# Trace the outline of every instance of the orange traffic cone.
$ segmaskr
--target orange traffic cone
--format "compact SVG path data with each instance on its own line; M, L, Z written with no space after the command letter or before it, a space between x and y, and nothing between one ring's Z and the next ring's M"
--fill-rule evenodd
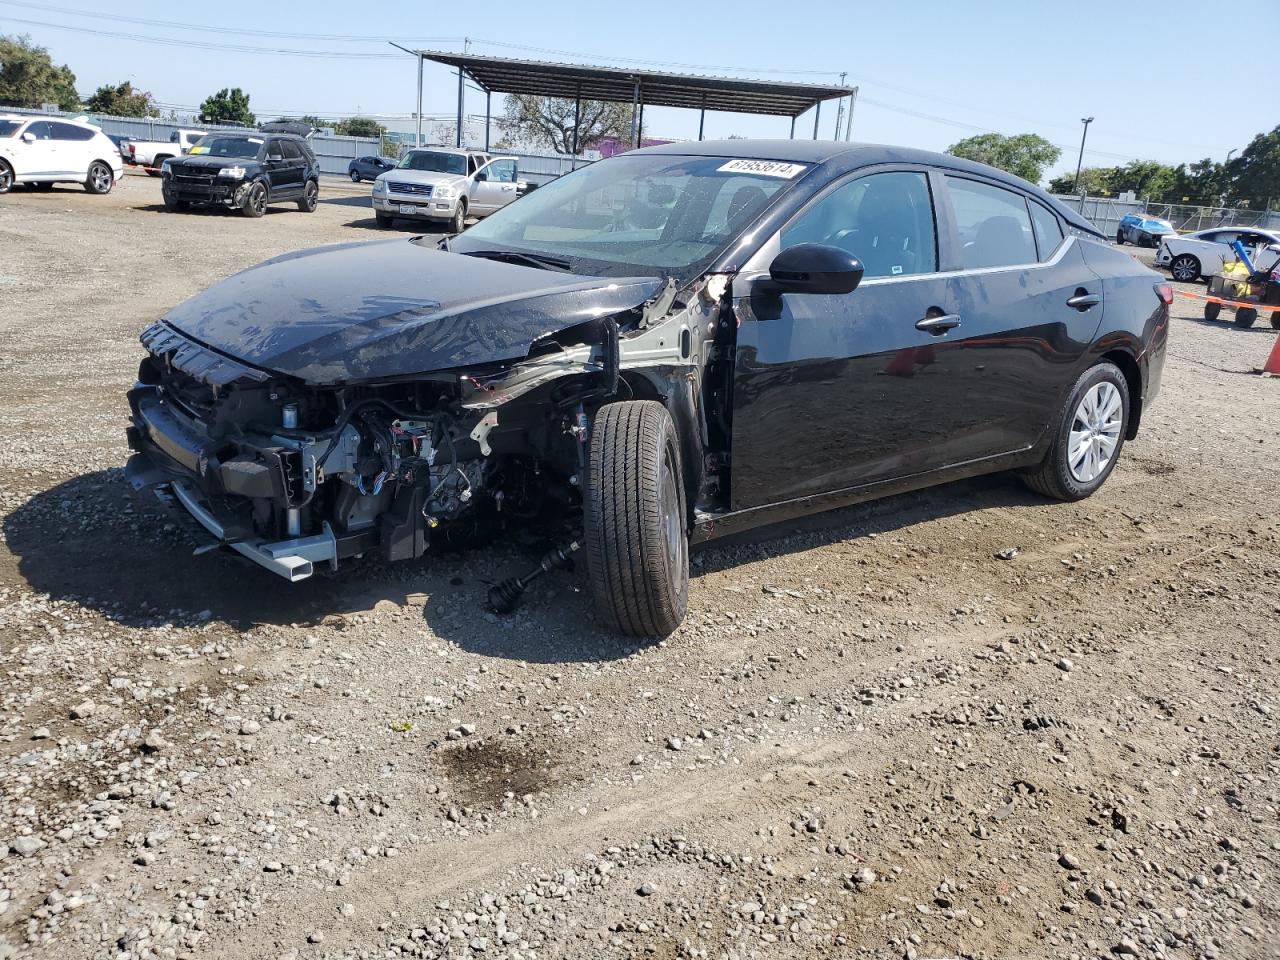
M1265 376L1280 376L1280 338L1279 336L1261 372Z

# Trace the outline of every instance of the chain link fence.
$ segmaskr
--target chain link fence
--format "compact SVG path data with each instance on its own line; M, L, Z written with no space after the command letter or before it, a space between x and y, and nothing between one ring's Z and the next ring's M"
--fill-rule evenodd
M1180 234L1227 226L1280 230L1280 213L1242 208L1183 205L1158 203L1136 200L1131 201L1107 198L1055 195L1055 199L1084 216L1109 238L1115 235L1119 222L1124 216L1135 213L1168 221Z

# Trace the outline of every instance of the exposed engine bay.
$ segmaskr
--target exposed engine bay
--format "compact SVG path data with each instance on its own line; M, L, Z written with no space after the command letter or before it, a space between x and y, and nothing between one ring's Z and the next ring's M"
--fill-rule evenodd
M522 359L359 382L318 384L254 367L197 342L164 320L141 336L148 351L129 399L132 410L130 479L176 499L221 543L291 581L309 577L320 563L335 569L342 559L371 554L390 560L416 559L432 547L463 547L518 528L557 531L561 543L571 538L581 516L589 434L595 409L610 399L660 399L682 423L689 503L714 507L727 495L722 472L727 465L731 346L734 329L726 276L712 274L679 291L673 280L630 309L582 322L534 341Z

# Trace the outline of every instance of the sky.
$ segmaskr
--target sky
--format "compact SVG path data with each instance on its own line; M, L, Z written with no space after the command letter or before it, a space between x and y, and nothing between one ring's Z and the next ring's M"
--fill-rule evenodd
M647 0L642 4L549 1L445 5L374 0L185 5L143 0L93 9L86 0L0 0L0 34L26 34L75 72L80 93L87 97L100 85L128 80L167 107L193 108L219 87L241 86L260 120L286 114L382 116L391 127L409 129L416 102L416 61L387 43L500 56L802 82L858 85L851 139L939 150L978 132L1037 133L1063 148L1048 177L1075 169L1084 117L1093 117L1084 154L1085 166L1110 166L1140 158L1175 164L1210 157L1220 161L1279 119L1235 100L1231 84L1210 82L1212 58L1190 56L1187 42L1161 43L1169 24L1204 22L1204 3L1166 0L1160 4L1085 0L1052 7L1036 0L861 2L857 0L810 0L802 5L746 0L717 4ZM705 136L786 137L789 118L708 113ZM424 115L452 116L456 110L456 73L428 62L424 78ZM676 139L697 138L698 112L647 107L646 135ZM836 105L828 102L820 114L820 138L834 135ZM813 112L796 121L797 136L812 136ZM484 113L483 94L468 94L467 112ZM1280 14L1280 0L1265 0L1262 5Z

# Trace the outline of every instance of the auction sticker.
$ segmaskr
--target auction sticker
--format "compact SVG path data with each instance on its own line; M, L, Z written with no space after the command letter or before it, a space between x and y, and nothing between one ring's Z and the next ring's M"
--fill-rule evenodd
M736 159L727 162L718 168L718 172L761 175L786 179L790 179L795 177L806 169L805 164L800 164L777 161L749 159Z

